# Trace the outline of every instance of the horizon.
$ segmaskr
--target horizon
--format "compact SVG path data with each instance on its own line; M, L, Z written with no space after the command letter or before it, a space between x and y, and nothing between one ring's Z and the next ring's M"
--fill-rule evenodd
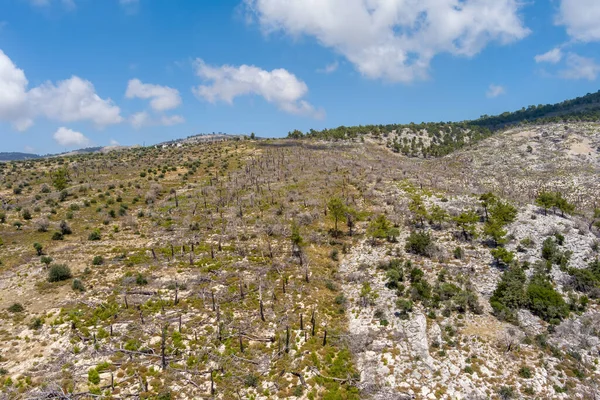
M594 22L600 19L600 4L590 1L523 4L513 0L479 2L463 1L460 8L452 8L449 1L440 1L435 5L406 6L399 0L367 8L362 0L353 0L340 10L340 0L325 0L316 6L307 0L227 0L217 3L182 1L179 6L148 0L113 0L101 2L89 0L0 0L4 12L0 19L0 130L4 138L0 152L51 154L84 148L117 145L155 144L190 136L197 132L223 132L264 137L284 137L291 131L349 126L473 120L483 115L495 115L533 105L556 103L598 91L600 33ZM423 15L426 23L418 24L415 15Z

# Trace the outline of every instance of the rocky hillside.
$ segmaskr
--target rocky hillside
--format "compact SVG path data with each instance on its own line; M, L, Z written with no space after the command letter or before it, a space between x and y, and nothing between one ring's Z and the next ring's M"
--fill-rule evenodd
M516 127L437 159L410 158L389 150L385 137L351 141L292 140L199 142L0 164L0 319L0 381L0 398L281 399L593 399L599 397L600 313L599 214L597 202L600 126L592 123Z

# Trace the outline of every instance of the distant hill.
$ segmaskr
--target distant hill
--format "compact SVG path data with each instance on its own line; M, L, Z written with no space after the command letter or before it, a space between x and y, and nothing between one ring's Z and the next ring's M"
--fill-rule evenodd
M306 133L296 130L289 132L287 137L293 139L309 138L332 141L343 140L373 140L382 143L395 152L414 157L439 157L449 154L458 149L468 146L493 135L497 131L512 125L532 123L538 124L564 122L600 121L600 91L574 99L564 101L560 103L525 107L515 112L506 112L496 116L483 115L480 119L457 122L439 122L400 124L345 126L318 131L312 129Z
M11 161L19 161L24 160L41 158L41 156L34 154L27 153L13 152L0 152L0 162Z
M531 122L540 123L547 123L567 121L596 121L600 120L600 91L593 93L588 93L587 95L555 104L537 105L539 106L531 105L514 112L505 112L496 116L492 116L484 115L479 119L472 121L468 121L469 124L495 129L514 124Z

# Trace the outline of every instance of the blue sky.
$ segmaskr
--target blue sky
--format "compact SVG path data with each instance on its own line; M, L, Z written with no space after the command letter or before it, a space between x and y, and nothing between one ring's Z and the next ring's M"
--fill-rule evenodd
M525 2L511 0L23 0L0 0L0 151L24 151L44 154L95 145L152 143L207 132L247 133L268 137L284 136L292 129L306 130L344 125L462 120L521 108L530 104L551 103L597 91L600 72L600 2L596 0L538 0Z

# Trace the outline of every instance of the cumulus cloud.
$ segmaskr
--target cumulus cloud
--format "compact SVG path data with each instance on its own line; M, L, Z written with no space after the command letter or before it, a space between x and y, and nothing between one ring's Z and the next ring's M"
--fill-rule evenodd
M543 54L537 55L534 58L537 63L540 63L545 62L555 64L561 61L563 57L563 54L561 49L557 47Z
M139 79L133 79L128 82L126 97L130 99L134 98L147 99L151 99L150 104L153 110L158 111L163 111L176 108L181 105L182 101L178 90L165 86L142 83Z
M311 116L317 118L323 118L323 111L317 109L307 101L303 99L309 91L307 85L285 69L275 69L271 71L266 71L255 66L243 65L238 67L226 65L216 67L207 65L201 58L195 61L196 74L207 83L193 88L193 92L197 97L213 103L221 101L231 104L236 97L248 95L257 95L262 97L267 101L276 105L282 110L293 114Z
M164 126L170 126L180 124L185 122L185 118L179 115L173 115L171 116L162 116L160 119L160 124Z
M489 98L495 98L506 93L506 91L504 87L500 85L490 84L490 85L487 92L486 91L486 96Z
M19 69L5 53L0 50L0 120L10 122L18 130L23 131L33 125L34 119L41 116L49 119L63 122L90 121L100 127L121 122L120 109L109 99L103 99L98 96L92 83L75 76L56 84L48 82L28 90L28 81L23 70Z
M81 133L64 127L60 127L53 135L54 140L60 145L64 147L82 147L90 145L91 141L85 136Z
M559 74L562 78L578 80L579 79L586 79L591 81L595 80L600 72L600 65L598 64L591 58L583 57L573 53L568 53L566 60L566 68L559 72Z
M155 126L172 126L178 124L184 123L185 119L179 115L174 115L170 116L166 115L162 115L157 117L152 116L147 111L144 111L133 114L130 118L129 121L132 126L136 129L140 129L144 127Z
M600 2L597 0L561 0L559 11L556 17L556 23L565 27L568 34L573 38L580 41L587 42L600 41L600 24L597 22L600 21Z
M23 70L17 68L10 58L0 50L0 120L8 121L12 122L15 126L25 129L33 123L28 115L28 102L27 89L28 81Z
M140 112L133 114L130 118L130 122L133 127L137 129L141 128L141 127L149 125L149 122L151 118L149 114L148 113L144 111L145 112Z
M244 0L249 14L257 20L267 33L281 32L296 36L306 35L315 38L321 45L330 48L343 55L366 77L383 79L395 82L407 82L427 78L431 60L440 53L471 57L477 54L491 42L505 44L522 39L530 33L519 14L522 2L518 0L315 0Z
M64 122L82 121L86 120L91 121L98 126L103 126L120 123L123 119L120 115L120 108L113 104L112 100L104 100L97 95L93 83L75 76L55 84L49 82L45 83L38 87L31 89L28 94L29 101L35 111L51 119L55 119Z

